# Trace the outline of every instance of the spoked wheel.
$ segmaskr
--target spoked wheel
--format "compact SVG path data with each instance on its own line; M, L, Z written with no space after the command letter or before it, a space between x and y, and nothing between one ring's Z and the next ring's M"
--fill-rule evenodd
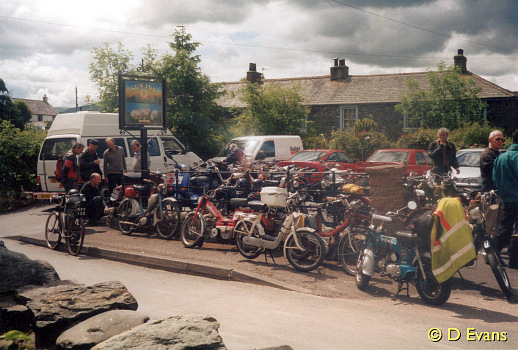
M451 293L451 289L450 280L442 283L439 283L434 276L431 269L431 258L422 258L423 267L426 275L426 281L423 279L421 270L419 266L417 268L417 273L416 288L419 295L424 302L430 305L439 306L444 304L448 300Z
M62 221L58 212L52 212L48 217L46 223L45 234L46 244L48 248L54 250L61 244L62 226Z
M188 213L182 225L181 232L181 239L184 246L188 248L191 248L203 242L205 229L206 229L206 223L204 217L199 213L195 215L195 211Z
M350 227L346 233L341 239L339 243L338 250L338 259L345 273L352 276L356 275L357 264L358 262L358 257L363 246L363 243L365 239L365 232L366 228L357 226L358 227Z
M133 205L129 199L124 199L121 203L117 209L117 213L118 225L120 232L124 235L129 235L135 230L135 226L128 223L130 217L133 213Z
M325 243L323 240L314 230L306 228L301 228L296 231L297 238L302 249L302 251L296 244L294 235L289 236L285 243L285 250L286 258L293 267L299 271L306 272L312 271L321 265L324 260L326 251Z
M492 251L487 251L487 259L493 273L501 289L507 297L511 294L511 286L505 267L503 267L497 254L494 250L490 250Z
M241 255L248 259L254 259L260 255L262 251L260 247L251 246L243 244L243 239L245 236L249 236L257 238L264 234L261 226L257 225L252 230L253 222L247 221L239 221L236 225L234 231L235 238L236 242L236 246Z
M68 220L68 222L65 239L66 239L67 248L70 254L75 256L79 254L82 248L84 240L85 232L85 225L84 220L81 216L77 218L72 218Z
M371 278L372 277L363 273L363 269L364 253L360 252L359 256L358 256L356 269L355 274L355 281L357 288L363 291L367 288Z
M159 237L163 239L170 239L174 237L177 233L180 227L180 210L176 201L167 198L162 201L162 209L163 217L159 217L159 220L156 225L156 230ZM160 216L159 210L157 208L157 214Z

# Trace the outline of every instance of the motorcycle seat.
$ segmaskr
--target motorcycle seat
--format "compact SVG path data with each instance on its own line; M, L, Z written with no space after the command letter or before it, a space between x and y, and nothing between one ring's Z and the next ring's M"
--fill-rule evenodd
M247 207L248 205L248 200L245 198L231 198L230 201L230 206L233 208Z
M138 184L133 185L133 190L142 194L143 193L149 190L149 185L145 184L141 185L142 184Z
M209 180L208 176L197 176L190 179L192 184L200 185L204 183L208 183L209 181Z
M401 231L397 231L395 235L400 245L401 245L408 248L412 248L416 246L417 244L417 240L418 236L410 230L405 230Z
M248 205L252 210L261 212L267 209L267 204L264 203L260 201L251 201L247 203L249 204Z

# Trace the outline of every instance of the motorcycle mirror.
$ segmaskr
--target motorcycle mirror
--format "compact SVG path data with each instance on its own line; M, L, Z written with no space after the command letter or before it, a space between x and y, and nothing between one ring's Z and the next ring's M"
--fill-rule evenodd
M409 201L407 205L409 209L413 210L417 208L417 203L413 201Z

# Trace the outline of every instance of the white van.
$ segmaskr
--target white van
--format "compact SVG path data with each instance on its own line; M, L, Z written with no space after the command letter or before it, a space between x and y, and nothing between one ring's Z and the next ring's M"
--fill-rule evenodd
M114 138L116 144L124 149L128 171L132 170L134 153L130 146L130 142L135 138L140 138L140 131L136 130L130 131L132 135L119 129L119 115L115 113L104 113L88 111L57 115L42 145L39 155L37 169L37 176L42 192L60 192L64 191L55 177L55 173L57 160L65 154L75 142L80 142L87 147L89 140L95 139L99 141L99 146L97 152L101 161L99 168L103 169L103 154L106 149L105 139L109 137ZM148 130L148 150L151 160L150 171L158 170L164 173L174 170L175 161L179 163L191 165L202 160L192 152L187 152L185 148L172 134L168 129L165 133L160 130ZM44 198L44 195L37 198Z
M264 161L283 160L287 160L294 154L304 149L300 136L290 135L264 135L262 136L253 136L237 137L231 140L218 155L214 160L217 161L222 161L231 153L229 148L232 143L236 144L240 149L244 150L246 159L251 162L262 160Z

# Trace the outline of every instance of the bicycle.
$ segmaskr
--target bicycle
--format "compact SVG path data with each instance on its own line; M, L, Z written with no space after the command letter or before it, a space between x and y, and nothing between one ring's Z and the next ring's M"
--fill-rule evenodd
M85 200L84 196L80 194L78 190L71 190L68 194L54 198L60 201L55 209L48 217L46 221L45 235L46 243L48 248L54 250L60 246L62 237L66 243L67 249L70 254L74 256L78 255L82 248L84 241L84 237L86 232L84 218L86 214L85 208L83 204Z

